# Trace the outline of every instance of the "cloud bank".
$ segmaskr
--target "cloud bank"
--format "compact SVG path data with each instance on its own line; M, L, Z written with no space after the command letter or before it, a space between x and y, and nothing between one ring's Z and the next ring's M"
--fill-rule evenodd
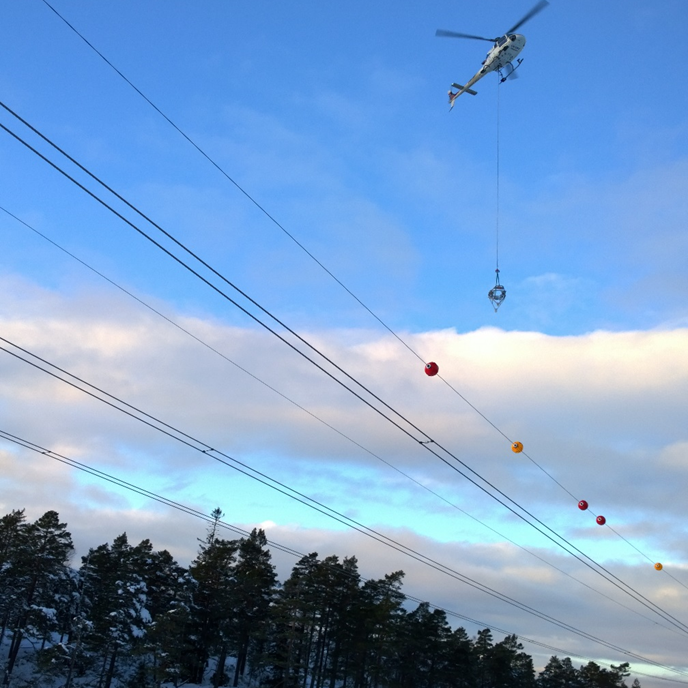
M365 330L318 330L304 336L420 430L416 430L358 388L358 392L409 432L404 433L274 338L253 328L171 311L166 314L229 359L231 363L156 316L107 292L89 291L66 296L20 279L7 277L2 282L1 336L178 428L463 573L565 621L663 663L682 663L682 641L675 628L620 592L509 513L419 443L426 433L476 472L679 619L687 615L683 585L688 582L684 486L688 465L683 405L688 384L688 328L592 333L567 337L485 328L461 334L453 330L401 334L425 359L439 362L441 374L454 388L424 374L423 365L393 337ZM358 556L364 575L377 576L398 568L406 570L406 591L478 620L600 659L610 652L528 615L363 537L242 477L3 352L0 358L0 402L4 430L208 512L220 504L230 521L249 529L267 520L268 537L300 550ZM204 524L85 477L46 458L3 441L0 507L5 511L25 506L33 519L47 509L57 509L73 531L80 553L126 530L132 540L147 537L188 563ZM583 498L643 554L577 509L574 497ZM662 560L675 579L654 572L653 560ZM513 438L525 443L527 457L510 451ZM284 576L291 563L276 554ZM567 495L541 468L573 494ZM490 420L482 418L462 396Z

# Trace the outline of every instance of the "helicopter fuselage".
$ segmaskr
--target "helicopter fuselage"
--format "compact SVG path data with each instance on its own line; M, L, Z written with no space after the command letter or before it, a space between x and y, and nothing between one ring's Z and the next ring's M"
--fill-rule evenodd
M526 41L525 36L518 34L509 34L501 37L496 40L492 49L488 52L486 57L482 64L483 66L479 73L485 74L489 72L502 69L514 60L525 46Z
M450 106L452 108L457 97L466 92L475 95L475 91L471 90L472 86L487 74L491 72L504 69L507 65L511 65L511 72L515 69L512 63L517 57L525 45L526 40L524 35L511 33L498 38L495 40L493 48L488 52L480 70L471 78L465 86L452 84L459 89L456 93L449 91L449 98ZM517 66L523 60L518 60Z
M499 71L500 83L511 77L516 77L514 73L523 60L517 57L527 43L524 36L515 32L522 26L538 14L549 5L549 0L539 0L526 14L502 35L494 38L478 35L440 29L436 30L436 36L443 37L479 40L493 43L493 47L488 52L480 70L464 85L453 83L451 88L458 88L457 92L450 90L448 94L451 108L453 106L456 98L464 93L478 94L470 87L490 72Z

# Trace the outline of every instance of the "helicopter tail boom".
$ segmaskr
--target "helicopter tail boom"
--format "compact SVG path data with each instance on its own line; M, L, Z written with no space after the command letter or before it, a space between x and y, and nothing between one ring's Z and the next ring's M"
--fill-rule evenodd
M476 91L456 83L451 83L452 87L458 89L460 93L466 92L472 95L477 95Z
M457 98L464 93L468 93L472 95L477 95L477 92L471 89L470 87L461 85L456 83L452 83L452 87L459 89L455 92L450 89L448 93L449 99L450 109L452 109Z

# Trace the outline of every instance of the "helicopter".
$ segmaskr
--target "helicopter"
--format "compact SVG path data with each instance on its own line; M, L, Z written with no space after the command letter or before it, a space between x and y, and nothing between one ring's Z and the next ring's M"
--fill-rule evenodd
M519 75L514 73L524 60L517 57L525 45L526 41L524 35L513 33L529 20L545 8L549 4L548 0L541 0L520 20L500 37L490 38L468 34L438 29L435 35L439 37L466 38L486 41L494 43L483 62L480 70L464 85L452 83L452 88L457 88L456 93L452 90L448 91L450 108L452 108L456 99L464 93L478 95L471 87L488 73L498 70L501 84L508 78L515 78Z

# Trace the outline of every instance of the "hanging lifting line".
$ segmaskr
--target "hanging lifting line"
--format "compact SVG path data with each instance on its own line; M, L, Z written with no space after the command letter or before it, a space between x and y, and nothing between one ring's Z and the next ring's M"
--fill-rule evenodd
M496 227L495 231L496 237L496 273L495 286L488 293L488 297L496 313L499 307L506 297L506 290L500 283L499 272L499 233L500 211L500 108L500 81L497 88L497 109L496 124L497 128L496 145Z
M499 284L499 232L500 210L500 102L501 84L498 84L497 91L497 117L496 158L496 169L497 173L496 186L496 262L497 284Z

